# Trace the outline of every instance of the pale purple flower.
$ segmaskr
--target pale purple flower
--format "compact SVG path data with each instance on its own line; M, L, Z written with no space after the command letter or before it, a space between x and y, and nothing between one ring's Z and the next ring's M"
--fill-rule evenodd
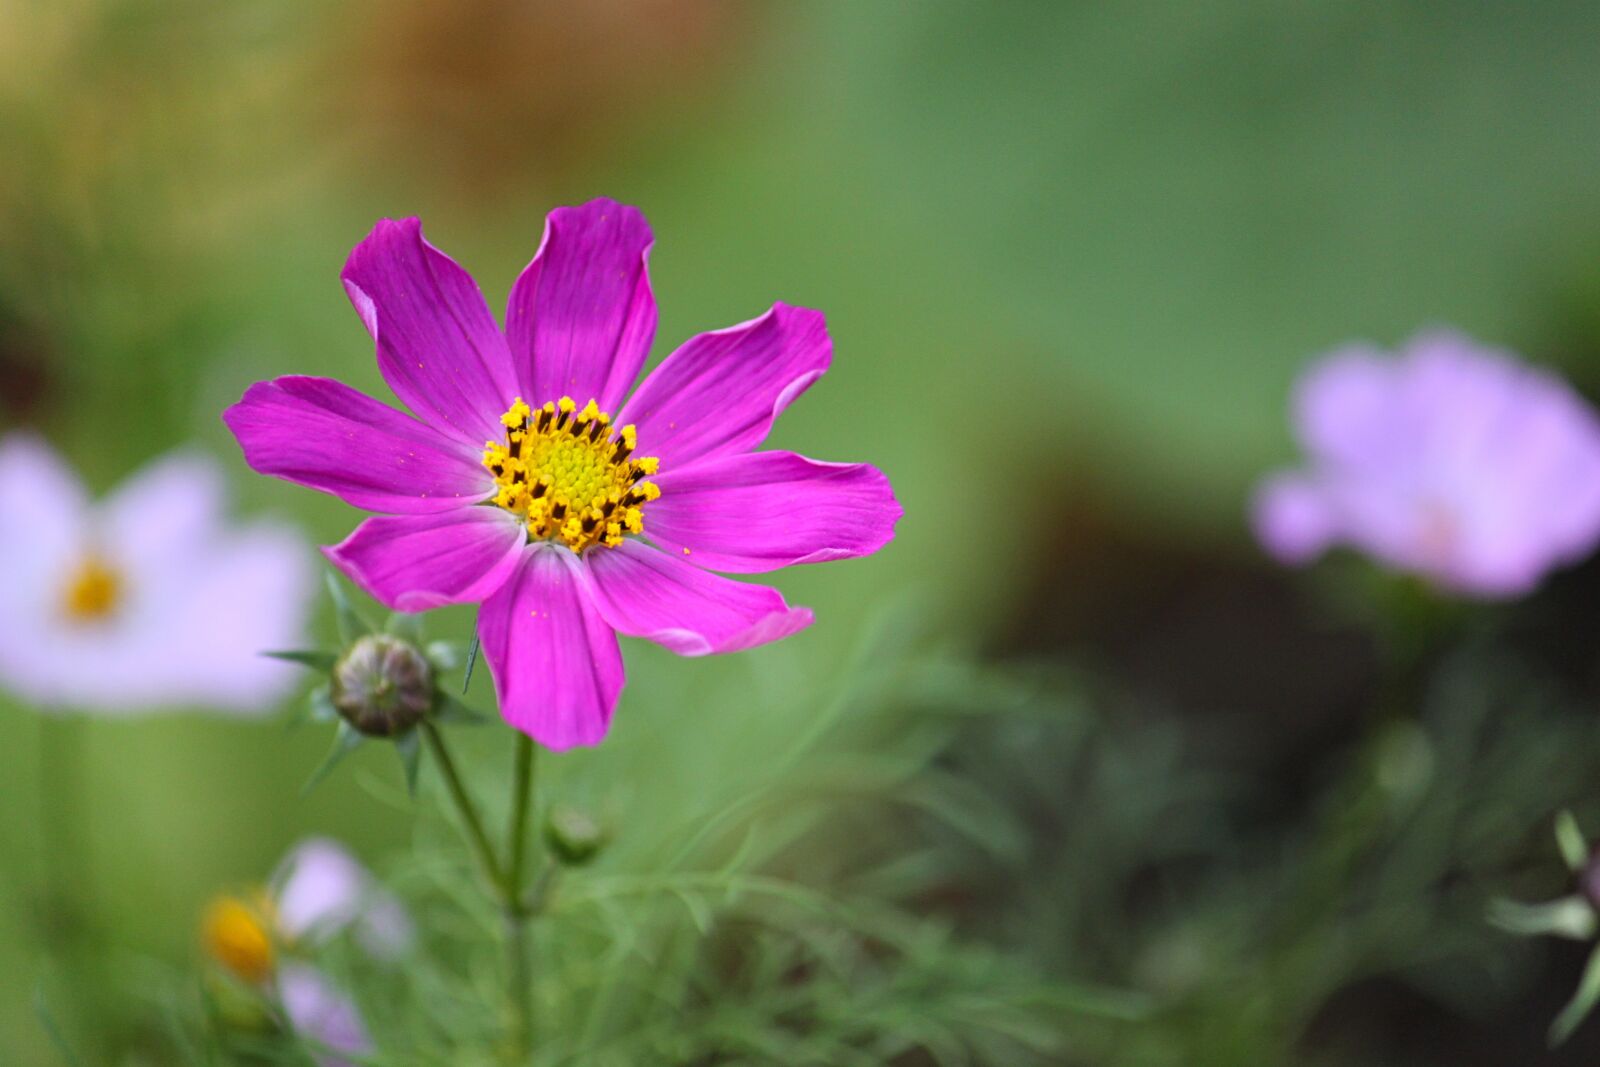
M379 961L393 961L410 946L414 935L411 920L398 899L388 892L346 848L332 839L312 837L301 841L286 855L265 892L221 896L210 905L203 927L204 944L215 961L239 978L265 991L275 989L291 1029L310 1045L321 1067L347 1067L347 1056L371 1053L373 1046L356 1004L318 969L302 959L305 951L348 929L367 952Z
M447 604L480 602L479 631L506 721L554 749L600 742L625 681L617 633L650 639L684 656L741 650L792 634L811 623L809 610L790 607L777 590L719 576L869 554L890 541L900 509L883 474L869 465L823 463L784 451L756 452L778 415L828 368L832 347L821 314L781 303L751 322L690 338L628 394L645 361L657 324L646 264L652 233L637 209L598 200L550 213L539 251L513 287L503 331L468 274L424 240L418 220L382 221L352 253L343 273L345 289L375 341L381 373L414 418L329 379L295 376L255 384L225 416L254 469L336 495L353 505L378 512L326 555L359 585L392 609L415 611Z
M405 950L412 940L412 926L401 903L378 883L368 870L342 845L330 838L312 837L299 842L285 858L273 879L273 899L277 931L292 944L319 943L351 926L360 944L373 956L382 959L393 958Z
M1460 334L1440 331L1417 335L1396 358L1364 345L1338 350L1319 361L1301 378L1293 402L1293 425L1309 460L1305 469L1269 476L1256 494L1253 519L1258 538L1273 555L1288 563L1303 563L1340 544L1352 546L1394 570L1414 574L1447 591L1484 598L1512 597L1530 591L1550 569L1586 557L1600 538L1600 419L1569 385L1548 371L1528 367L1509 353L1482 347Z
M355 1067L347 1055L364 1055L372 1052L374 1047L359 1010L351 998L339 989L317 968L303 963L287 963L279 971L277 981L279 998L293 1032L314 1046L313 1056L321 1067Z
M43 708L121 713L186 705L243 713L266 711L297 683L292 668L261 656L262 650L302 645L314 582L304 544L292 531L274 524L225 522L223 475L212 460L184 451L159 459L132 476L103 501L92 501L73 472L39 439L18 433L0 443L0 686Z

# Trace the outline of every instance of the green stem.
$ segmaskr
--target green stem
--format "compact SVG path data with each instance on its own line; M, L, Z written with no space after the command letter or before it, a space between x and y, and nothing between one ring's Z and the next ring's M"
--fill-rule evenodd
M529 930L528 915L519 909L507 909L505 913L508 962L508 988L507 992L510 1014L507 1054L509 1064L522 1065L527 1063L532 1051L533 1025L532 976L528 940Z
M504 917L506 932L509 1023L506 1056L508 1065L526 1065L531 1055L534 1029L531 962L529 948L529 922L547 894L546 878L542 878L530 902L523 899L523 884L527 861L528 824L532 807L536 747L531 738L518 733L507 847L507 864L502 867L485 832L481 818L458 773L441 734L434 722L424 720L420 727L443 778Z
M507 926L508 992L512 1023L510 1046L511 1063L525 1063L532 1051L533 1025L532 978L528 939L528 926L532 911L522 897L527 848L527 826L532 807L536 747L531 737L518 732L511 802L507 875L503 888L503 901Z
M476 808L459 776L442 736L434 723L425 718L420 727L439 768L487 879L497 894L504 898L506 883Z
M511 817L508 848L509 864L506 886L507 895L518 911L522 910L522 889L526 862L527 826L532 806L532 800L536 746L529 736L518 731L511 805Z
M545 866L536 880L525 902L525 912L531 918L542 913L553 891L561 869L558 863L551 861Z
M40 800L39 826L44 830L43 855L45 866L44 898L41 902L41 929L47 951L56 957L78 994L72 1006L86 1040L99 1041L104 993L98 955L93 951L89 888L94 885L89 861L87 835L80 802L84 790L86 725L78 714L56 711L40 716L39 778Z
M45 829L43 853L46 865L45 931L56 948L75 940L82 919L77 890L90 883L83 864L83 850L77 802L82 793L83 737L82 724L74 717L48 713L40 718L39 784L40 788L40 826Z

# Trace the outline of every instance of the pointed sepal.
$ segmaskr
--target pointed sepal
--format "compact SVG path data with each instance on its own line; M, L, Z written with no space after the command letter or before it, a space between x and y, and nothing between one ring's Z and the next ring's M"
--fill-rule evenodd
M394 748L400 760L409 796L415 798L421 758L421 730L414 728L394 739Z
M1563 810L1557 816L1555 822L1555 834L1558 846L1564 861L1570 870L1576 873L1584 870L1589 860L1590 848L1575 818L1570 810Z
M306 719L314 723L323 723L339 721L340 715L331 699L330 686L326 683L315 688L308 694Z
M335 607L336 620L341 644L347 646L354 644L359 638L372 632L372 628L364 622L356 611L337 575L330 571L326 576L327 586Z
M395 611L391 613L386 620L383 628L384 632L419 647L423 644L424 636L421 614Z
M301 795L309 794L317 785L321 783L345 757L363 742L364 736L347 722L341 720L338 725L333 746L328 755L302 788Z
M1552 1048L1566 1041L1586 1019L1600 999L1600 945L1590 955L1580 980L1577 991L1553 1023L1547 1037Z
M430 641L424 648L424 654L438 671L442 673L456 670L462 667L466 661L470 642L459 640L441 640Z
M478 656L480 642L475 630L468 647L461 692L464 696L468 691Z
M319 672L329 672L337 661L337 653L314 649L312 650L278 650L266 651L261 654L270 658L297 664Z
M1554 901L1531 905L1500 899L1491 901L1487 917L1490 923L1509 933L1522 936L1555 936L1578 941L1587 941L1594 937L1599 927L1595 910L1580 896L1569 896Z

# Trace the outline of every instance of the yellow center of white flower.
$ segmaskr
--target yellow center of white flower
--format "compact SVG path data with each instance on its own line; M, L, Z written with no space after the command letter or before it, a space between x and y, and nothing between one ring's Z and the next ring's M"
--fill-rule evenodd
M610 415L600 411L592 398L580 411L572 397L566 397L533 410L519 397L501 419L507 431L505 443L487 442L482 462L493 475L498 488L492 502L524 518L529 537L559 541L578 553L594 546L616 547L626 534L643 532L643 506L661 495L658 486L644 479L656 472L659 461L653 457L633 458L637 433L631 423L614 432Z
M260 983L273 973L275 952L270 931L274 921L271 900L262 892L247 900L232 896L217 897L208 907L202 923L202 940L207 953L226 969L247 982Z
M123 600L124 584L121 574L100 557L91 554L85 557L70 575L62 594L62 611L70 622L81 624L103 622L114 614Z

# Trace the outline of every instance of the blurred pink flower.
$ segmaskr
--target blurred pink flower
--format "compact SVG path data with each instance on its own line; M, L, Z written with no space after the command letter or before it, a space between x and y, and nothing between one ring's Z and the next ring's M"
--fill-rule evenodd
M329 838L313 837L299 842L285 858L274 877L271 897L278 933L292 944L316 944L351 926L362 947L379 959L392 959L409 947L413 934L410 918L398 900L384 889L344 846Z
M344 1054L359 1056L372 1052L374 1047L360 1013L353 1000L331 983L321 971L307 964L287 963L280 969L277 981L279 998L290 1025L296 1034L313 1045L313 1056L320 1067L356 1067Z
M418 220L382 221L351 254L342 276L346 290L377 345L379 370L415 419L330 379L293 376L256 384L224 416L254 469L336 495L355 506L381 512L326 555L356 582L391 609L418 611L447 604L481 602L479 631L506 721L555 750L603 739L625 678L616 634L648 638L684 656L736 651L788 636L811 623L810 610L790 607L777 590L717 576L871 554L889 541L901 510L884 475L870 465L822 463L787 452L756 452L778 415L830 365L831 346L821 314L781 303L751 322L690 338L628 395L653 341L657 315L646 266L653 235L637 209L598 200L550 213L539 251L513 287L503 332L466 271L425 241Z
M1460 334L1440 331L1418 335L1396 359L1367 346L1341 349L1322 359L1303 376L1295 392L1292 423L1310 461L1305 469L1271 475L1257 491L1252 517L1259 541L1275 556L1286 563L1306 563L1337 543L1351 545L1394 570L1415 574L1448 591L1483 598L1511 597L1530 591L1550 569L1589 555L1600 536L1600 419L1569 385L1550 372L1527 367L1510 354L1482 347Z
M313 837L302 840L291 849L274 876L269 898L275 938L297 951L319 944L347 929L370 955L380 960L394 960L410 946L414 935L410 919L404 908L343 845L329 838ZM301 1037L334 1053L364 1054L373 1047L356 1004L313 965L291 959L278 966L276 974L279 997L292 1028ZM319 1053L315 1059L325 1067L343 1067L350 1062L339 1055Z
M286 527L260 522L234 526L224 522L224 478L215 463L198 454L179 453L157 460L125 481L107 500L92 502L71 470L41 440L15 434L0 442L0 555L6 574L0 585L0 686L44 708L120 713L186 705L247 714L267 710L298 682L292 668L261 656L263 650L301 645L314 581L304 543Z
M409 948L414 936L410 918L398 899L388 892L346 848L332 839L315 837L298 842L282 861L268 890L217 897L208 909L202 927L203 942L211 958L239 979L265 991L275 989L292 1030L317 1048L316 1060L325 1067L340 1067L350 1061L335 1053L362 1054L373 1048L355 1003L303 957L304 952L349 929L368 954L381 961L392 961Z

